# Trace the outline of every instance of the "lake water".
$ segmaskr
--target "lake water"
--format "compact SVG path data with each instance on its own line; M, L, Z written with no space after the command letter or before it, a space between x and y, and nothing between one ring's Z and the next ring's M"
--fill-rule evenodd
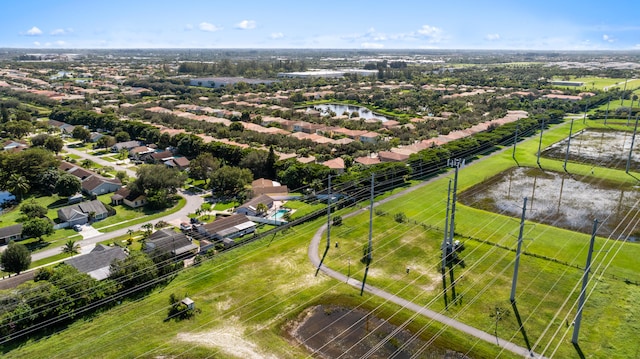
M324 104L320 105L316 105L307 108L307 111L313 109L320 111L324 115L328 115L331 110L338 115L342 115L345 111L349 113L349 117L354 112L358 113L360 118L365 119L375 119L379 120L383 122L389 120L389 118L379 114L374 113L365 107L349 105L339 104Z
M6 201L15 200L15 196L10 193L11 192L4 191L0 191L0 206L6 202Z

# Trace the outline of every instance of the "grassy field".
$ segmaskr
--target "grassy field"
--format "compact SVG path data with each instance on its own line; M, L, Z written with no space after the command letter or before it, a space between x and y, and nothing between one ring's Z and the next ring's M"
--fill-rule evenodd
M571 76L569 81L584 82L584 86L554 86L560 88L564 88L577 89L585 91L596 89L602 90L606 87L616 86L621 89L624 87L624 81L627 79L621 78L614 78L592 77L579 77ZM640 83L636 82L638 80L631 79L627 84L627 89L633 88L637 87ZM564 79L560 77L556 77L552 80L557 81L561 81Z
M71 324L65 330L40 338L34 338L19 347L2 347L6 358L57 358L99 356L103 358L136 357L216 358L257 357L299 358L310 355L285 335L286 325L306 308L315 304L339 304L363 308L395 324L403 324L426 340L433 338L434 344L467 353L473 358L516 357L487 343L475 340L371 295L360 297L358 290L322 275L316 277L307 257L307 247L313 233L327 222L324 217L279 234L214 257L198 267L184 271L170 283L143 298L129 300L109 311ZM467 267L456 267L456 287L460 302L445 311L441 293L439 265L445 213L447 178L442 178L407 195L376 207L374 219L373 258L368 283L492 333L496 322L489 316L496 306L510 309L509 294L518 226L518 219L482 211L458 204L456 234L467 246L462 255ZM537 352L560 358L578 358L570 340L577 293L575 289L581 279L589 236L529 222L525 227L524 255L521 259L517 296L518 310L528 337ZM638 327L640 288L623 280L640 281L635 259L640 255L640 248L635 244L598 238L580 339L581 347L588 358L632 358L637 351L635 340ZM332 244L338 241L339 247L332 246L325 262L332 268L358 279L362 279L364 266L360 261L368 235L369 213L365 210L332 229ZM464 190L516 164L509 150L469 165L459 173L459 191ZM190 296L200 311L191 320L165 321L170 293ZM636 179L617 170L598 168L594 178L590 166L570 162L567 170L575 176L635 183ZM537 136L518 144L516 156L521 166L536 166ZM525 346L524 340L513 313L498 324L499 336ZM546 146L561 140L568 134L568 124L564 123L546 132L543 141ZM541 165L546 170L562 170L562 163L542 158ZM306 204L288 202L300 212L311 210ZM593 124L575 121L574 131ZM394 218L400 212L407 220L399 224ZM133 339L144 332L144 340ZM337 213L345 216L348 208Z

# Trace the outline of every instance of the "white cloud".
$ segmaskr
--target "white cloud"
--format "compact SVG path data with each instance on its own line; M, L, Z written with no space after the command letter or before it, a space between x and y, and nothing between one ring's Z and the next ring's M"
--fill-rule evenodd
M55 45L60 46L64 46L68 44L64 41L57 41L56 40Z
M56 36L57 35L63 35L67 33L68 32L64 29L54 29L56 30L52 30L49 34Z
M198 28L203 31L209 32L213 32L221 30L222 28L210 23L206 22L203 22L198 25Z
M422 35L429 37L433 37L438 35L442 33L442 29L433 26L427 25L423 25L418 31L419 34Z
M606 34L603 34L602 38L603 40L611 43L615 41L615 39L614 39L610 36Z
M39 41L35 41L32 43L36 46L41 46L41 43Z
M486 40L493 41L500 40L500 35L496 33L492 34L487 34L485 37Z
M191 24L186 24L184 27L184 28L186 31L190 31L194 29L194 26Z
M284 34L281 32L275 32L277 33L272 33L270 36L271 39L280 39L284 37Z
M34 26L26 32L26 35L33 36L41 35L42 33L42 32L38 27Z
M237 24L236 23L236 27L237 29L248 30L254 29L256 26L256 22L252 20L244 20Z
M384 45L379 43L367 42L361 43L361 45L362 48L371 49L379 49L384 48Z

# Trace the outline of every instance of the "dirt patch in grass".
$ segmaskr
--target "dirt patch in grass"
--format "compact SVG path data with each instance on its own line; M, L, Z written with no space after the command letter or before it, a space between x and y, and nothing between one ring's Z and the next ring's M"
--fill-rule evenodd
M290 324L288 334L316 356L323 358L359 358L363 357L372 358L469 358L463 354L437 347L413 335L410 331L402 329L365 311L339 306L318 305L304 310L295 322Z
M224 353L238 358L249 359L277 359L272 355L263 353L256 344L244 338L244 330L241 326L230 324L222 328L206 332L194 333L178 333L177 338L180 341L187 342L217 349Z

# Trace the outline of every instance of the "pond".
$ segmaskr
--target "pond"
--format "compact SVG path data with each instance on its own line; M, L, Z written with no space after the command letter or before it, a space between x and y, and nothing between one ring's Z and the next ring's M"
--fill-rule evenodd
M320 105L315 105L311 107L307 107L307 111L315 109L315 110L320 111L323 116L328 116L330 111L332 111L337 115L341 115L347 112L351 118L352 112L357 112L360 118L365 119L374 119L379 120L383 122L389 120L387 117L373 112L365 107L351 105L337 104L322 104Z
M305 310L297 321L290 326L289 334L319 357L324 358L360 358L364 357L373 358L448 358L471 359L464 354L437 347L435 343L430 343L415 337L408 330L404 330L363 310L338 306L318 305ZM381 341L384 337L389 340Z
M626 169L626 165L632 140L632 133L623 131L591 130L585 130L572 136L569 148L569 160L604 167ZM566 139L551 146L542 152L543 156L560 160L564 160L566 155L567 139ZM630 165L632 170L637 170L640 165L640 135L637 135L634 142Z
M523 198L528 196L526 219L558 227L590 234L592 230L593 220L597 219L601 224L598 230L600 236L609 236L613 239L622 239L631 233L629 241L636 241L640 235L640 226L634 218L640 214L637 205L640 200L640 191L636 188L593 178L583 180L574 178L567 174L540 170L536 168L519 167L506 171L479 184L461 193L458 197L461 203L473 207L520 218L522 210Z
M16 198L14 195L9 192L5 191L0 191L0 207L2 207L5 203L6 202L15 200Z

